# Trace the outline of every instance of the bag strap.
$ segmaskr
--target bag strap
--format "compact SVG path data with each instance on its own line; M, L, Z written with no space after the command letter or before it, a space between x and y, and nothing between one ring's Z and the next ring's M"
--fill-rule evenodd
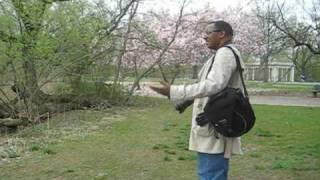
M236 68L239 72L241 80L244 90L245 95L248 99L249 98L248 94L244 81L243 77L243 73L244 69L241 66L239 57L235 52L230 46L224 45L226 46L222 46L225 47L231 50L235 57L237 65L237 68ZM213 57L212 61L208 70L207 77L208 75L211 70L212 66L214 62L215 57Z

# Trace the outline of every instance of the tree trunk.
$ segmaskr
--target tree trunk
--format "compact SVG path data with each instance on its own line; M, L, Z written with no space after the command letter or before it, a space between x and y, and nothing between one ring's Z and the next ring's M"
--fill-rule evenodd
M38 79L34 61L30 54L29 50L26 48L24 48L22 52L23 52L23 66L25 78L25 88L26 88L28 92L32 92L29 96L33 99L37 95L40 90L38 84Z
M11 114L8 110L5 105L1 104L0 105L0 118L6 118L10 117Z
M122 68L122 64L123 56L125 55L129 38L129 36L131 32L132 21L136 14L137 10L139 4L138 3L131 7L131 10L129 16L129 20L127 30L124 36L124 40L122 45L122 49L121 49L117 59L118 65L117 63L117 68L115 74L114 82L114 86L115 88L117 83L118 83Z
M197 79L198 77L198 66L197 65L193 65L192 68L192 79Z
M269 65L268 61L265 61L263 67L263 82L269 82Z
M137 79L139 75L138 71L137 62L137 58L135 55L133 58L134 66L135 78ZM137 90L141 90L140 83L138 82L137 86Z
M158 65L162 78L164 82L169 82L162 67L160 63Z
M180 65L179 64L175 64L174 67L173 76L170 82L170 84L173 84L176 79L180 73Z

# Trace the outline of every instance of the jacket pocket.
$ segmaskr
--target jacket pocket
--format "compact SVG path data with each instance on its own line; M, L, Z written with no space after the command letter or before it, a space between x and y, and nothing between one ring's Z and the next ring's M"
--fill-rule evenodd
M202 126L202 127L198 125L197 125L192 128L192 129L194 133L200 136L206 137L213 136L214 134L214 130L211 128L209 128L209 125Z

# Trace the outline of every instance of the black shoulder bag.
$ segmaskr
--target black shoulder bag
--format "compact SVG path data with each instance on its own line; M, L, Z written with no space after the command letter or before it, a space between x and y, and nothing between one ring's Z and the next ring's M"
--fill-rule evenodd
M209 97L209 100L204 108L204 112L198 115L196 119L198 125L203 126L209 123L209 127L213 127L215 131L226 137L238 137L246 133L254 126L255 120L255 115L253 110L250 104L248 95L243 78L242 74L243 70L241 67L240 61L238 56L231 47L227 46L223 46L230 49L233 53L235 57L237 65L237 70L239 71L241 79L244 89L245 97L239 88L232 88L228 87L220 92ZM212 68L210 66L208 74Z

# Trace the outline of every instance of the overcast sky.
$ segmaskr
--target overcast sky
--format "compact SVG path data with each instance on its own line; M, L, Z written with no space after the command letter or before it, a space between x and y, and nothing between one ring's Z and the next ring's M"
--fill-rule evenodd
M186 11L186 12L195 11L199 9L201 9L206 6L213 8L218 11L222 11L227 8L229 7L233 7L240 6L244 7L244 10L250 10L251 7L255 5L253 0L188 0L192 2L187 6ZM156 11L163 10L167 10L175 14L179 12L179 1L181 4L182 0L145 0L140 4L139 11L141 12L145 12L152 9ZM297 11L300 7L301 9L301 4L304 4L306 8L307 7L311 5L312 0L278 0L278 2L280 2L284 1L294 7L297 7Z
M211 7L219 11L223 11L225 8L239 6L241 2L242 7L244 4L247 8L250 3L251 2L248 0L191 0L191 3L187 5L186 11L188 12L193 11L204 8L204 7L209 5ZM169 10L170 12L177 13L179 10L179 2L181 2L181 0L160 0L162 1L154 0L145 0L140 6L140 11L146 11L152 9L156 11L161 10Z

